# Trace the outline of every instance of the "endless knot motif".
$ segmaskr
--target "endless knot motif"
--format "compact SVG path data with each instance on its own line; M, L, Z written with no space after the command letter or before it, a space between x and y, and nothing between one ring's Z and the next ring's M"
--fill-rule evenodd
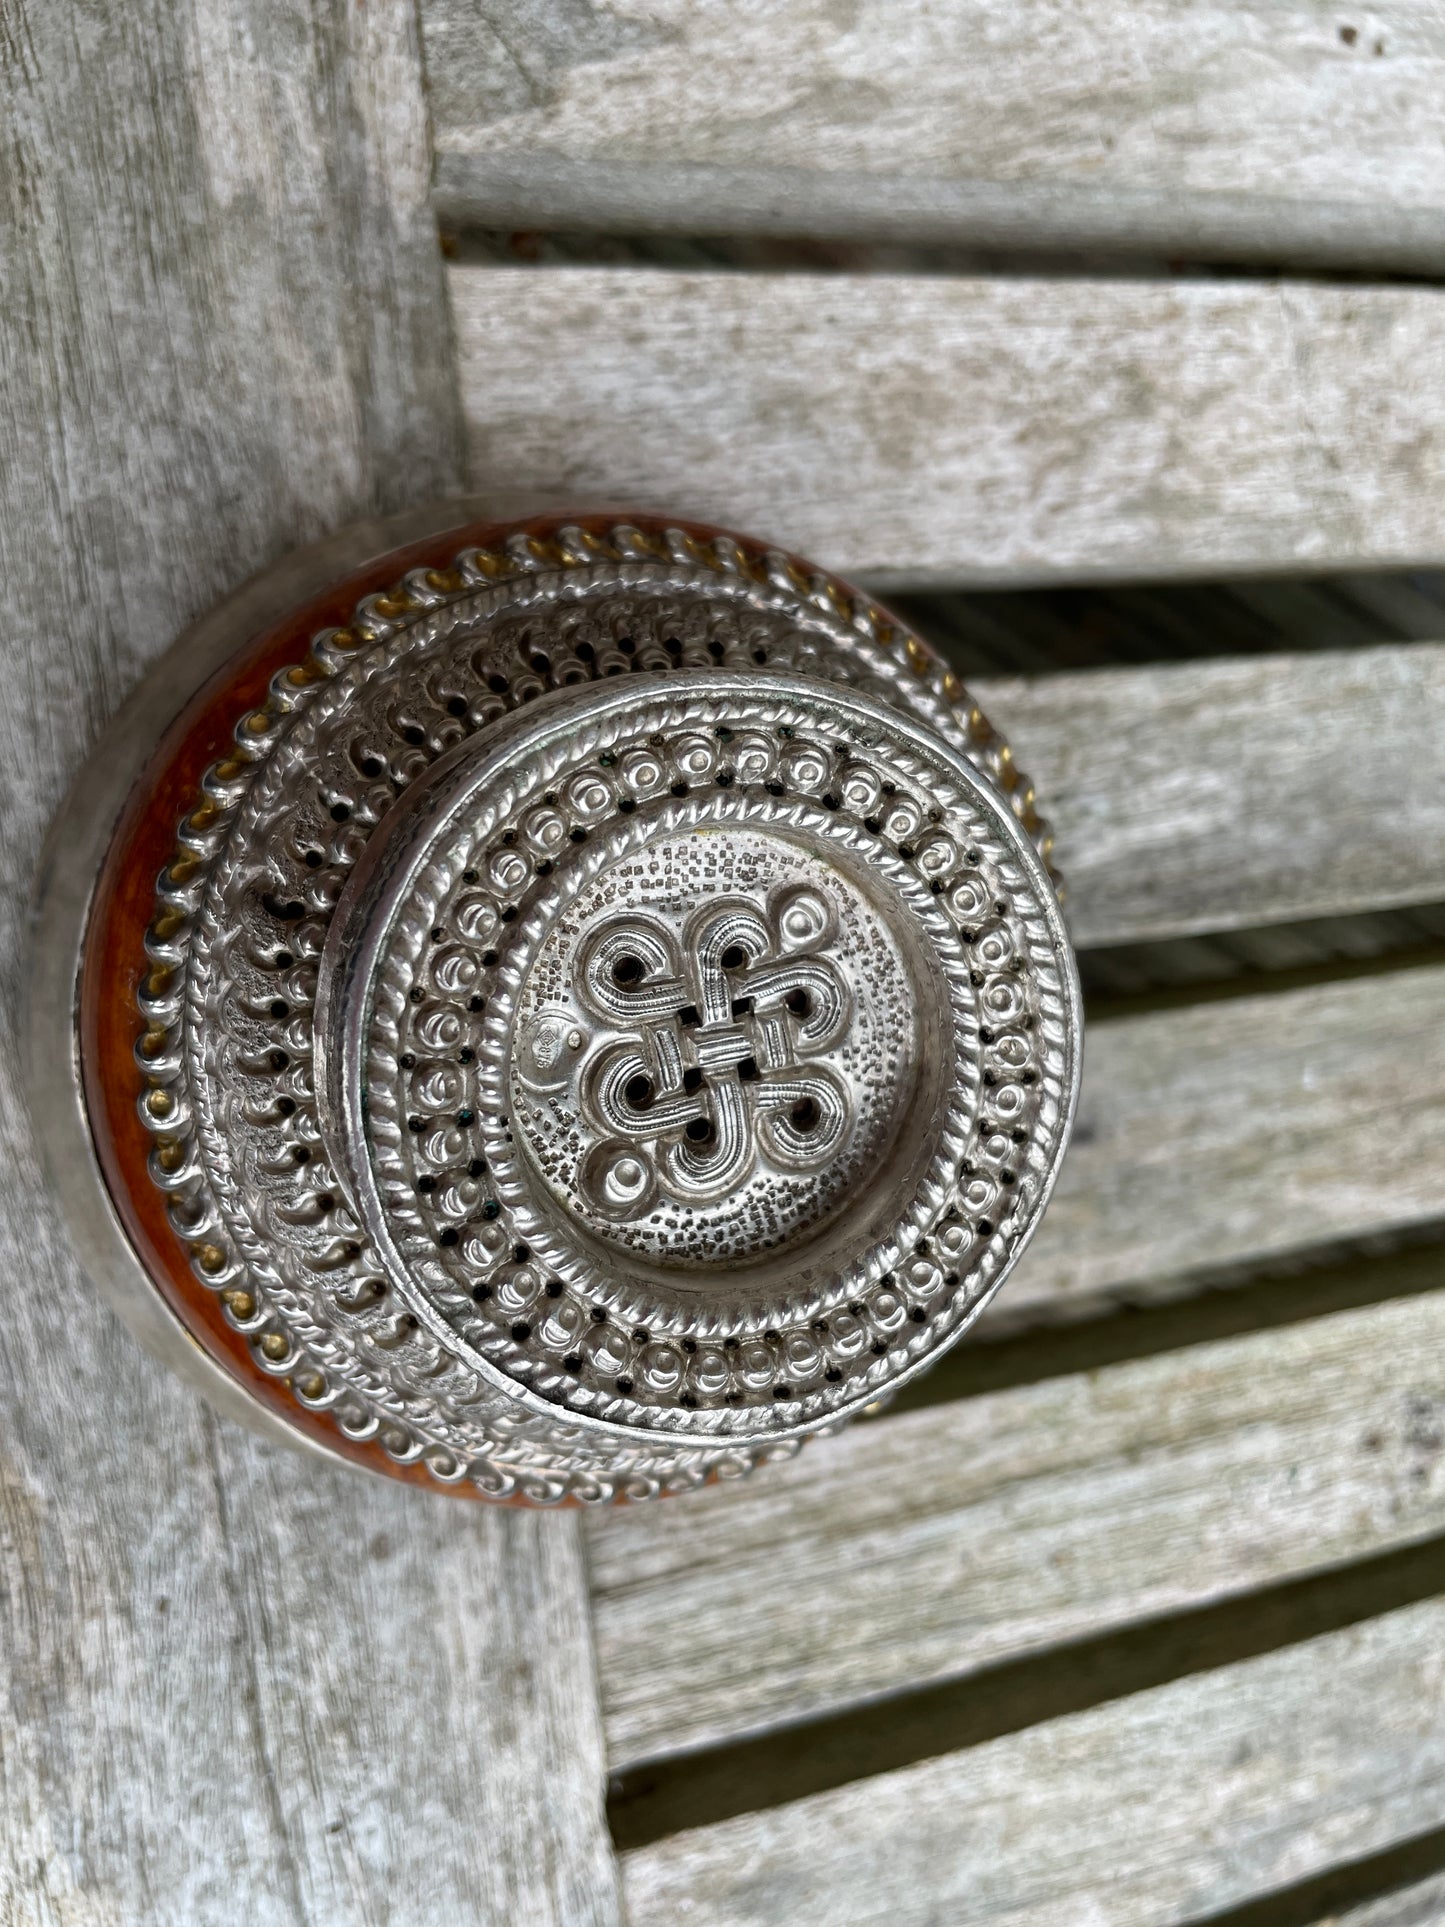
M688 1205L720 1199L748 1176L760 1155L781 1171L818 1170L841 1150L854 1120L848 1088L818 1057L846 1035L853 1002L843 975L823 952L834 934L834 911L816 891L795 886L774 892L764 915L745 899L713 899L688 919L680 942L663 921L641 914L616 914L601 921L581 947L578 997L598 1023L627 1034L599 1044L581 1066L580 1093L586 1117L601 1139L584 1156L579 1183L600 1214L621 1222L638 1216L661 1196Z

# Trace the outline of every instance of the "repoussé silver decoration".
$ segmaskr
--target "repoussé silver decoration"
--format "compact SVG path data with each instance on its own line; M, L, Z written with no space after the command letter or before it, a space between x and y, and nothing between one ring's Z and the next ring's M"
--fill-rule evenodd
M730 538L650 537L621 524L602 538L562 529L567 561L514 536L505 569L463 552L449 593L408 577L410 608L389 618L364 603L342 649L317 636L318 679L274 702L242 768L206 781L213 816L182 882L162 884L176 934L151 946L165 987L145 999L145 1021L166 1043L146 1059L182 1157L150 1166L188 1237L215 1253L204 1282L247 1312L257 1360L342 1429L447 1482L539 1503L637 1498L739 1473L858 1412L928 1364L994 1293L1040 1217L1062 1156L1078 1081L1080 1024L1075 971L1049 873L1010 799L936 684L880 641L866 601L778 556L765 574Z

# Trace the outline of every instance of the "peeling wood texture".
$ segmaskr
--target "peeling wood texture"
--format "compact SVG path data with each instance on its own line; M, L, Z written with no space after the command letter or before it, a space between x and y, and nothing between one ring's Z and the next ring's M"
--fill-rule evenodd
M624 1893L630 1927L715 1923L746 1927L826 1919L831 1927L932 1927L940 1921L1004 1927L1071 1927L1094 1918L1115 1927L1181 1927L1439 1825L1445 1813L1445 1606L1434 1600L1331 1634L786 1806L684 1833L624 1857Z
M1445 291L1206 280L1009 279L458 267L450 269L473 483L664 508L764 534L841 572L890 581L1008 584L1418 565L1445 557L1438 501L1445 482Z
M867 0L841 8L827 0L698 8L688 0L544 1L519 9L503 0L423 0L422 18L438 151L438 201L445 218L488 226L804 236L809 239L937 242L1002 252L1118 253L1437 271L1445 251L1445 196L1438 105L1445 78L1445 32L1436 8L1417 2L1356 16L1313 0L1232 0L1186 11L1160 0L1087 9L1052 0L1023 12L1001 0Z
M211 1923L601 1922L616 1918L584 1582L574 1525L433 1502L265 1448L216 1418L128 1342L77 1270L42 1189L9 1050L0 1060L0 1630L0 1918L24 1927L210 1927ZM6 299L0 318L0 572L7 588L0 749L9 776L0 849L0 980L11 1025L24 1005L23 908L46 821L103 717L190 616L311 534L456 487L459 440L444 293L429 206L426 124L409 6L246 5L11 7L0 30L5 96L0 201Z
M1240 928L1445 898L1445 648L1427 644L1193 663L978 683L975 690L988 713L1010 737L1049 814L1068 891L1067 913L1074 942L1083 947Z
M590 1519L588 1539L606 1732L612 1768L799 1721L882 1694L967 1675L1010 1658L1359 1558L1445 1530L1445 1294L1379 1306L860 1425L743 1486L691 1494L666 1507Z

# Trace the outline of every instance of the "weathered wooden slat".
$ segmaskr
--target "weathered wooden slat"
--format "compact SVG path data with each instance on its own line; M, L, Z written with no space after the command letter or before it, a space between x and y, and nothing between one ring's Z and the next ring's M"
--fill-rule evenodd
M1110 1927L1160 1927L1202 1919L1439 1825L1445 1814L1445 1695L1440 1664L1445 1605L1434 1600L1328 1635L785 1806L684 1833L624 1856L624 1893L630 1927L716 1922L741 1927L826 1919L832 1927L887 1921L894 1927L924 1927L943 1920L993 1927L1073 1927L1082 1919L1108 1920Z
M1074 941L1085 947L1335 915L1445 897L1445 648L1426 644L978 682L978 698L1011 738L1055 825Z
M548 0L519 11L491 0L425 0L422 13L438 151L438 199L446 218L490 226L745 234L947 243L998 251L1118 252L1438 270L1445 246L1437 109L1445 68L1445 32L1434 9L1418 3L1357 19L1312 0L1226 0L1204 12L1153 0L1123 0L1103 14L1055 3L1021 13L996 0L933 7L923 0L865 0L842 16L825 0L703 9L675 0L619 10Z
M878 1695L972 1673L1005 1659L1373 1554L1445 1528L1445 1295L1413 1298L891 1418L845 1432L740 1488L706 1490L664 1507L591 1519L588 1539L606 1732L613 1768L815 1716Z
M111 1927L445 1919L604 1923L615 1918L615 1880L600 1802L601 1753L578 1538L565 1519L492 1515L363 1481L263 1447L216 1418L130 1344L77 1272L39 1176L9 1048L0 1057L0 1918ZM5 584L0 966L8 1028L24 1009L23 907L46 820L103 715L188 618L311 533L456 487L458 432L411 7L235 0L233 5L12 6L0 31L5 100L0 167L0 576Z
M1432 1219L1441 1213L1445 1133L1445 968L1429 966L1308 989L1222 1001L1095 1025L1087 1038L1083 1087L1074 1138L1051 1206L1016 1274L985 1317L993 1329L1073 1312L1099 1299L1135 1296L1137 1285Z
M547 272L459 265L450 269L474 481L662 507L761 532L844 572L896 580L991 584L1129 577L1182 578L1313 567L1381 567L1441 559L1445 542L1434 506L1445 478L1445 294L1435 290L1199 281L1007 279L560 269Z

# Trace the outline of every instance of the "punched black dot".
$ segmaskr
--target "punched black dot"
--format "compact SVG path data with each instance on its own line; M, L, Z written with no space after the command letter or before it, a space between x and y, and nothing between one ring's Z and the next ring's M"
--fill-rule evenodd
M820 1120L820 1114L817 1102L809 1095L798 1101L791 1107L789 1115L794 1129L803 1134L809 1133L816 1128Z
M425 733L420 727L413 725L405 728L402 732L403 738L409 745L420 746L426 742Z
M458 1232L452 1227L447 1227L438 1234L438 1245L449 1248L456 1246L459 1241Z
M521 1344L526 1342L531 1337L531 1325L525 1321L518 1321L510 1326L510 1335L514 1342Z
M645 967L641 959L631 954L625 954L615 961L612 970L613 981L620 987L627 988L640 983L645 973Z
M446 706L447 712L454 717L459 718L466 716L468 712L468 705L465 699L459 696L454 696L447 701Z
M740 946L735 944L727 947L722 953L720 960L721 967L728 972L742 968L747 963L747 952Z
M811 997L805 989L798 987L789 991L784 1000L787 1008L794 1014L805 1020L811 1013L813 1006Z
M689 1121L685 1127L685 1136L694 1144L703 1144L711 1142L715 1135L715 1128L710 1119L696 1118Z
M330 813L333 820L340 824L349 820L351 813L349 806L342 802L337 802L331 806Z

